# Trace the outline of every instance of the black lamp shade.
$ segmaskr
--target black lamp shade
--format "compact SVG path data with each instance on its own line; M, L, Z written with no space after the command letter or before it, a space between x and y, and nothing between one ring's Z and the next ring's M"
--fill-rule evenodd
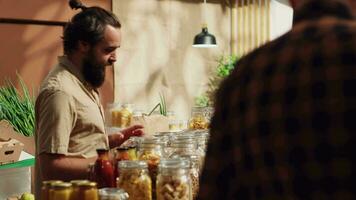
M196 35L194 39L193 47L200 47L204 48L211 47L216 47L216 41L215 36L209 33L207 27L203 27L202 32Z

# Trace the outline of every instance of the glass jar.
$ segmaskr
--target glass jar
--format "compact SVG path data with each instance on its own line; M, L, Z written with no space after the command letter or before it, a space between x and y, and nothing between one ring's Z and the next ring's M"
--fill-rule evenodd
M130 126L131 123L133 110L132 111L133 104L131 104L125 103L127 104L123 104L118 110L116 106L115 109L112 109L111 114L111 126L122 128L126 128L126 127Z
M172 152L170 156L171 157L175 155L190 155L197 154L197 144L194 138L186 137L188 138L181 138L177 137L175 141L173 141L171 145L172 151Z
M156 179L158 172L158 165L161 158L164 157L165 153L163 150L164 145L164 141L161 140L163 139L152 137L154 138L146 138L140 142L138 149L138 160L142 160L147 162L149 174L151 178L153 184L152 185L152 191L154 199L155 199L155 185Z
M190 165L189 169L189 173L191 181L192 193L192 199L195 200L197 197L199 190L199 186L200 168L200 157L197 155L188 155L186 156L180 156L181 158L189 160Z
M41 200L49 200L49 196L51 187L52 185L57 183L61 183L64 181L56 180L47 180L49 181L44 181L42 182L41 191Z
M168 199L183 200L192 200L192 196L191 181L189 173L189 161L185 159L175 158L177 159L171 159L161 160L159 167L159 174L157 178L157 186L156 184L157 189L156 193L157 197L157 200L164 200Z
M125 147L119 147L115 148L114 159L114 171L115 177L118 177L119 173L118 162L124 160L137 160L137 155L136 146L127 146Z
M99 199L102 200L127 200L129 199L129 195L123 189L115 188L101 188L103 189L99 189Z
M94 179L96 183L97 181L98 187L98 188L109 187L116 187L114 168L111 161L109 157L109 150L105 149L97 149L98 158L97 159L94 165Z
M117 183L118 187L124 189L129 195L129 199L132 200L151 200L152 198L152 184L150 176L148 174L147 167L147 163L144 161L120 161L119 163L120 175Z
M191 113L191 117L189 121L189 129L195 130L202 129L208 129L209 125L209 119L206 117L205 112L205 107L193 107Z
M71 200L80 199L79 192L80 192L79 189L79 185L84 182L90 182L87 180L71 180L70 182L72 185L72 191Z
M111 127L115 126L117 122L117 116L121 108L121 104L116 102L117 103L108 103L106 109L105 114L106 122L106 126Z
M51 187L49 195L49 200L71 200L72 188L72 184L70 183L63 182L59 183L55 183L51 184Z
M76 198L82 200L99 200L97 185L97 183L96 182L92 182L86 181L88 182L84 182L78 183L77 187L78 189L76 194L77 194Z
M163 152L163 156L161 157L169 157L169 156L171 153L171 143L174 132L158 132L154 134L153 137L158 138L160 140L161 140L163 146L162 148Z

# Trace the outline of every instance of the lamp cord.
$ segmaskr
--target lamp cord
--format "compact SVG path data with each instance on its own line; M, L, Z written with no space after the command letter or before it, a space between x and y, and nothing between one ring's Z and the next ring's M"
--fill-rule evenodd
M206 0L204 0L204 9L203 7L204 17L203 22L204 22L203 26L207 26L207 7Z

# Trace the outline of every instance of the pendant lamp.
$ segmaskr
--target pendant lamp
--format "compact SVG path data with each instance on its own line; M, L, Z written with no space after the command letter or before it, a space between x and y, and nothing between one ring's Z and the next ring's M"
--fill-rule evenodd
M204 48L208 48L215 47L217 46L215 36L209 33L208 30L207 25L205 22L202 27L202 32L198 34L194 37L193 47ZM206 0L204 0L204 20L206 20Z

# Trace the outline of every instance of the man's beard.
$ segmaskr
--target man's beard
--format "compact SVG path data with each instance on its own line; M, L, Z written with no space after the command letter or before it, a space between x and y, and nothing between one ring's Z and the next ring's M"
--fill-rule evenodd
M86 58L84 58L83 63L82 71L84 79L93 87L95 88L99 88L104 83L105 77L105 66L98 64L95 60L94 54L90 52Z

